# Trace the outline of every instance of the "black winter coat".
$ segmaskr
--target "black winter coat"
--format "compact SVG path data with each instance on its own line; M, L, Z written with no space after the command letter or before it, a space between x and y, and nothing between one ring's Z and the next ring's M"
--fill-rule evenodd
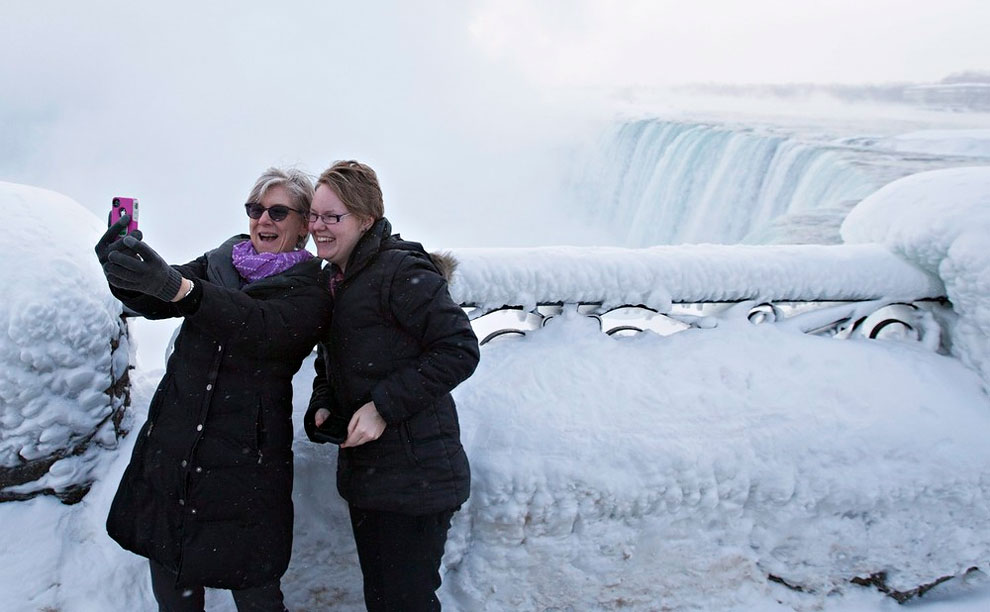
M270 583L282 576L289 562L292 537L292 377L329 324L329 292L318 283L320 261L313 258L279 274L243 286L231 260L232 245L249 237L237 236L192 262L175 268L196 283L194 294L176 303L167 303L145 295L115 291L127 307L151 319L183 316L184 320L171 355L111 507L107 523L108 534L126 549L154 560L178 574L178 585L238 589Z
M421 245L392 236L389 222L382 218L359 239L335 294L330 332L319 344L313 393L304 423L308 435L313 438L315 411L324 407L345 424L359 407L372 400L387 425L380 439L355 447L338 450L337 488L342 497L355 507L417 515L455 509L468 499L470 484L469 463L461 444L458 417L450 391L472 374L480 358L478 342L466 314L450 297L445 280ZM325 274L336 270L336 266L327 266Z

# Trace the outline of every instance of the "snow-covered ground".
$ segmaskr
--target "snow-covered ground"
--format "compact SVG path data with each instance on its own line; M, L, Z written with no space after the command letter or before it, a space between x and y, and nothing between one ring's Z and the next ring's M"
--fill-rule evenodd
M956 308L943 329L951 354L938 353L930 343L811 337L785 325L755 325L727 313L712 326L668 335L606 336L594 319L568 311L528 336L486 344L477 373L455 391L474 479L471 499L454 520L447 551L441 595L447 609L464 612L508 610L895 610L895 600L849 580L885 571L888 587L902 592L947 576L956 576L906 605L919 610L965 612L990 609L990 486L990 400L987 395L988 334L990 169L948 169L902 179L860 203L843 227L845 241L883 244L850 247L883 262L881 285L909 275L944 290ZM95 458L100 476L83 502L69 507L50 497L0 504L0 599L5 610L26 611L153 610L145 561L119 549L105 534L102 522L134 441L129 437ZM305 442L299 418L307 399L312 365L306 364L296 380L296 529L293 560L283 582L290 610L361 610L360 578L345 509L334 488L334 448ZM559 274L553 292L582 299L589 286L637 289L651 272L649 251L633 266L634 253L608 252L613 265L590 267L577 256L554 259ZM701 267L685 286L698 287L772 279L775 290L807 281L788 268L772 276L773 260L728 247L716 253L755 275L733 277ZM454 294L497 296L507 290L482 253L465 251ZM161 371L150 367L132 373L132 406L123 425L133 429L141 422ZM524 279L550 260L518 258L494 250L509 278ZM653 275L658 305L683 289ZM76 226L80 243L95 243L101 225L97 221ZM212 592L210 610L234 610L226 593ZM92 259L91 246L83 253L56 245L54 257ZM35 194L37 206L49 209L68 205L58 198ZM831 270L826 260L801 250L813 270ZM73 292L101 295L102 288L78 286ZM4 250L5 267L18 264L15 253ZM45 430L49 421L30 416L34 429ZM521 288L533 302L543 299L538 290Z

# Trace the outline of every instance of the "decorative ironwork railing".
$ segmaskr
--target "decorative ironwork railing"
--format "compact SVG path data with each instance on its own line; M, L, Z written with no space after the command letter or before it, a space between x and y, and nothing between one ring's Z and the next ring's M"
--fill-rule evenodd
M640 305L625 305L606 309L599 304L542 304L531 310L518 306L506 306L492 310L484 310L467 304L466 309L483 345L495 339L523 335L541 328L554 318L570 310L597 320L603 333L611 336L622 337L647 332L668 335L693 328L706 329L718 327L721 322L733 319L745 319L754 324L772 324L813 335L830 336L842 339L854 337L922 342L933 350L939 350L942 341L940 321L949 307L945 300L926 300L909 303L876 300L855 302L735 302L675 304L670 311L661 313L655 309Z

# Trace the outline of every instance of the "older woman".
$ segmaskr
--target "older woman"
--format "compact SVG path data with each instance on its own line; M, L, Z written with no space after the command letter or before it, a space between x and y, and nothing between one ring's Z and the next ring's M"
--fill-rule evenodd
M128 218L111 227L95 248L113 292L127 307L148 318L182 317L181 329L112 505L107 522L108 534L124 548L150 559L153 591L161 610L204 610L204 587L231 589L238 610L284 610L280 581L290 558L293 520L292 489L292 377L319 338L325 334L329 315L329 293L317 280L321 263L304 249L313 188L307 175L271 168L257 180L248 198L249 235L237 235L186 265L170 266L136 234L115 240Z
M450 391L473 372L479 360L478 342L464 311L450 298L445 281L433 259L419 244L402 240L385 220L382 196L376 173L365 164L339 161L319 177L309 220L318 255L331 263L325 270L335 299L331 328L319 345L313 393L304 423L311 440L339 442L337 488L348 503L363 579L367 610L411 612L440 609L435 593L440 584L439 568L452 515L469 496L469 464L459 439L458 418Z

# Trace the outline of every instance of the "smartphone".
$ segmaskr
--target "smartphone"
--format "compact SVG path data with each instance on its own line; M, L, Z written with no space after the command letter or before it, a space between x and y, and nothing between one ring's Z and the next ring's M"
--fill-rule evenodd
M139 209L139 203L136 198L120 197L114 197L112 200L112 205L108 222L108 225L112 225L119 220L123 214L128 214L130 221L125 229L120 232L120 238L138 229Z
M315 429L312 436L315 441L327 443L340 444L344 442L347 438L347 430L350 419L345 419L335 413L332 413L323 424Z

